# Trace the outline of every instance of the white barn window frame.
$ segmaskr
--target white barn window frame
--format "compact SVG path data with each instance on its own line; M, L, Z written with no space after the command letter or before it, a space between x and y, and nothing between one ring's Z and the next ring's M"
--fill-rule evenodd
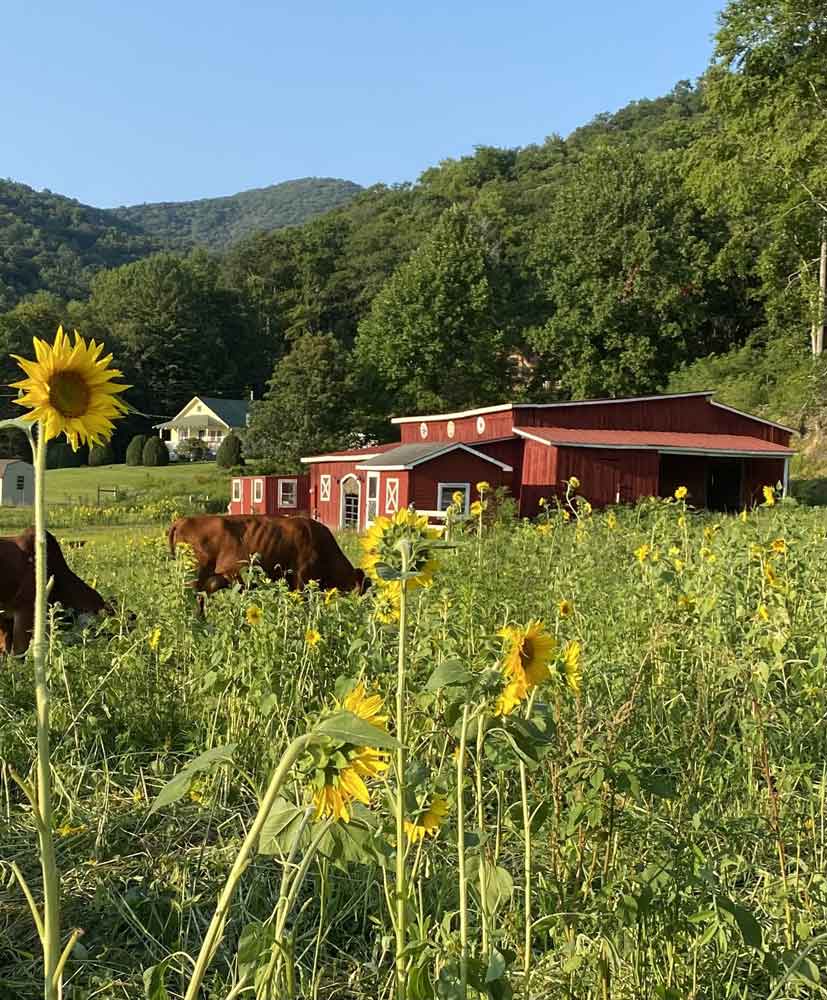
M331 498L331 474L322 474L320 477L320 493L319 498L320 502L329 502Z
M279 508L296 508L297 504L297 479L280 479L278 482L278 504Z
M442 512L453 502L453 494L461 491L464 495L464 501L462 513L467 515L469 510L470 502L471 485L469 482L457 483L445 483L439 482L437 490L437 501L436 510Z
M263 479L259 478L254 480L253 489L253 503L259 503L263 501L264 487Z
M242 499L242 481L237 478L232 481L232 502L240 502Z
M397 513L399 506L399 478L388 478L386 481L385 506L385 510L387 514Z

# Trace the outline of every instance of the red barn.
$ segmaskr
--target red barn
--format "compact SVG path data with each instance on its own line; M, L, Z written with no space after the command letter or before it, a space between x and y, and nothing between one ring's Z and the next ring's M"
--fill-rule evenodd
M679 485L686 485L692 505L718 510L735 510L760 501L763 485L787 484L793 430L714 401L710 391L684 394L541 404L509 403L452 413L393 418L402 438L399 442L301 459L310 466L310 512L330 527L362 530L378 517L410 504L438 519L457 491L464 494L466 507L476 496L475 484L481 480L511 489L523 517L537 514L539 498L561 493L572 475L580 479L581 491L595 506L634 501L645 496L670 496Z
M309 478L307 474L296 475L242 476L232 478L231 499L228 509L230 514L273 514L286 515L309 512Z

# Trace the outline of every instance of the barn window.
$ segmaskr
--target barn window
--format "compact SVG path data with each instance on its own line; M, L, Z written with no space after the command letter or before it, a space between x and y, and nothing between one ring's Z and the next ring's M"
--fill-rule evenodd
M25 478L22 474L16 477L16 487L17 491L23 491L25 487Z
M481 435L485 432L486 424L485 417L479 416L476 421L476 427L477 433Z
M447 424L446 432L449 439L453 439L455 435L455 424L453 420L449 420Z
M420 431L420 436L423 440L427 439L429 431L428 430L428 426L426 422L422 422L419 429Z
M240 502L242 498L242 484L240 479L234 479L232 486L232 500L235 502Z
M325 474L320 476L320 501L330 501L331 489L331 475Z
M462 493L464 498L462 506L461 513L467 514L469 509L470 487L470 483L439 483L437 497L437 511L445 511L453 502L453 494L457 492Z
M397 512L399 501L399 478L386 479L386 488L385 509L388 514Z
M284 480L279 480L278 491L278 506L286 508L295 508L297 505L297 480L293 479L286 479Z
M254 482L253 501L257 503L261 502L263 498L263 479L256 479Z

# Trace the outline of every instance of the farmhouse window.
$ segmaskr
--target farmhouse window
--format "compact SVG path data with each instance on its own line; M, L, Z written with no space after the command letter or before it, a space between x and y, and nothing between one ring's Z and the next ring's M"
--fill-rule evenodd
M242 484L240 479L234 479L232 486L232 500L235 502L240 502L242 498Z
M16 487L17 491L23 491L25 486L25 479L23 475L21 475L16 477Z
M394 513L398 511L399 497L399 478L395 478L386 480L386 488L385 509L388 514Z
M331 475L325 474L320 476L320 501L330 501L331 487Z
M293 479L287 479L285 480L279 480L278 489L278 506L281 508L295 508L297 505L297 480Z
M459 491L463 496L463 501L461 513L467 514L469 509L470 487L470 483L439 483L437 497L437 511L445 511L453 502L453 494Z
M257 503L261 502L263 498L263 479L256 479L254 482L253 501Z

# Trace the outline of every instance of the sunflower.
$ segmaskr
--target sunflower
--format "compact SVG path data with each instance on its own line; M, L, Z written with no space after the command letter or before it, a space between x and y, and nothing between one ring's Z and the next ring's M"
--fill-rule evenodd
M782 538L776 538L771 544L771 548L774 553L779 554L784 554L787 550L787 546L785 540Z
M353 747L347 755L347 762L343 765L334 762L326 769L322 783L315 793L313 799L316 809L315 819L327 817L346 822L350 821L350 803L355 800L365 805L370 805L370 794L364 779L381 778L388 767L388 754L374 748L362 747ZM340 751L335 757L344 756L344 752Z
M574 608L573 603L566 599L564 599L558 602L558 613L561 618L568 618L573 614Z
M409 843L415 843L424 839L426 835L436 836L448 812L448 802L446 798L437 795L433 797L427 807L421 811L415 821L405 820L404 826L407 837Z
M337 596L339 592L337 587L333 587L324 591L324 601L325 605L329 605Z
M611 530L615 530L617 526L617 520L616 516L613 512L609 512L607 516L607 527Z
M568 485L571 489L575 490L579 489L581 484L579 480L576 476L571 476L568 481Z
M496 714L507 715L526 697L529 691L550 677L548 666L555 652L556 642L553 636L546 632L541 621L532 621L525 627L506 626L498 633L506 642L508 647L503 663L503 673L507 682L498 700Z
M391 625L397 623L400 617L400 588L395 581L376 589L373 616L379 623Z
M773 506L776 502L775 491L773 487L765 484L762 489L764 500L766 506Z
M152 630L147 640L147 643L151 651L155 651L159 644L161 636L161 629L157 627Z
M491 490L490 484L486 481L481 481L476 484L476 488L477 492L481 495Z
M651 549L649 545L644 543L635 550L634 554L639 563L643 564L649 556Z
M764 622L768 621L770 616L768 608L764 604L760 604L757 609L756 615L757 619Z
M261 608L256 605L252 605L246 609L245 618L248 624L252 626L258 626L263 620L263 613Z
M59 326L53 346L37 338L32 338L37 361L30 361L13 354L28 378L11 384L24 392L14 403L30 409L24 420L41 422L45 440L53 439L64 433L75 452L81 443L101 444L109 440L114 428L113 421L127 412L128 406L116 395L131 387L112 381L122 376L122 372L108 367L113 355L99 358L104 348L93 340L87 344L76 331L74 347Z
M470 506L469 513L472 518L477 518L481 516L487 505L487 501L474 501Z
M383 701L379 694L368 695L364 683L360 681L343 700L341 707L363 720L382 729L386 727L388 716L380 714L383 707Z
M464 508L465 500L465 494L459 491L455 491L452 495L452 504L459 508Z
M321 635L318 630L311 628L307 628L305 635L305 644L312 649L318 645L321 641Z
M580 691L582 677L581 654L581 643L575 639L567 643L563 651L563 668L566 681L570 689L577 695Z
M430 543L439 538L439 533L429 526L427 516L418 514L413 510L403 508L392 517L379 517L360 542L365 554L362 560L362 567L366 574L383 587L386 583L379 575L378 568L381 563L395 570L401 570L401 554L397 544L404 539L409 543L411 555L409 571L415 574L406 581L406 589L426 586L430 583L439 563L430 556Z
M674 492L674 496L676 500L682 500L686 498L688 494L688 490L686 486L679 486Z

